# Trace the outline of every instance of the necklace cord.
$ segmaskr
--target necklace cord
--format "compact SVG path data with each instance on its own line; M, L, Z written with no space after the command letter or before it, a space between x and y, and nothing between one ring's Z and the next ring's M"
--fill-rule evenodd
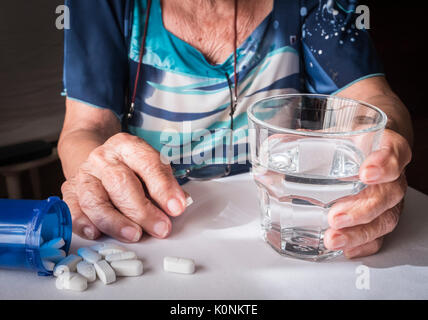
M148 0L144 29L143 34L141 41L139 56L139 61L138 65L135 79L130 111L128 115L128 118L132 117L132 112L133 114L135 104L137 89L141 71L141 67L144 53L146 39L151 6L152 1ZM238 90L237 65L237 20L238 4L238 0L234 0L234 37L233 46L234 50L233 54L234 58L234 95L233 100L231 106L231 116L233 117L237 104L238 100ZM232 127L233 129L233 122Z
M141 42L139 57L139 62L135 79L134 86L133 94L131 102L131 106L133 107L135 103L137 88L141 70L142 61L144 52L147 33L148 25L150 14L151 5L152 1L148 0L148 4L146 13L146 17L145 21L144 30Z

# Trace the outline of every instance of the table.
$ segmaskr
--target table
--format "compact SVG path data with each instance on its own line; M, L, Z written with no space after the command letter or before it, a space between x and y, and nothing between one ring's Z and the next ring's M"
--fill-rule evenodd
M135 278L118 278L117 282L106 286L100 281L90 284L88 290L81 293L56 290L53 277L40 277L29 271L0 270L0 299L234 299L428 299L428 196L410 188L407 193L404 213L396 231L386 238L382 251L374 256L350 260L340 257L334 260L320 263L301 261L281 256L271 249L260 237L259 214L256 188L248 173L207 182L190 182L183 187L195 201L183 215L173 220L173 232L168 239L160 240L144 236L138 244L124 244L128 249L136 251L143 261L145 270L143 276ZM193 275L170 274L163 271L163 257L168 255L190 257L196 261L198 271ZM76 252L79 247L91 245L96 242L84 240L74 235L70 251ZM369 270L369 291L358 285L363 274Z

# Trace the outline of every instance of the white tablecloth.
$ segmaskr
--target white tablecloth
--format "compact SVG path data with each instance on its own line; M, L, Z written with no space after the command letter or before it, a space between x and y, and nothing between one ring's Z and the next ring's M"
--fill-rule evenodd
M216 299L428 299L428 196L412 189L407 192L405 210L399 225L392 235L387 237L382 251L375 256L347 261L343 256L331 261L318 263L301 261L281 256L268 246L260 237L259 211L255 185L247 174L207 182L189 182L184 188L192 195L194 202L182 216L173 220L173 234L165 241L144 236L140 243L125 245L128 249L136 251L143 261L145 270L143 276L136 278L118 278L118 282L105 286L100 281L90 284L88 290L82 293L57 291L53 277L39 277L32 272L9 270L0 270L0 299ZM197 264L197 272L193 275L170 274L163 271L163 257L168 255L193 258ZM357 284L361 264L368 267L370 289L363 289ZM94 244L73 235L71 252L76 252L79 247Z

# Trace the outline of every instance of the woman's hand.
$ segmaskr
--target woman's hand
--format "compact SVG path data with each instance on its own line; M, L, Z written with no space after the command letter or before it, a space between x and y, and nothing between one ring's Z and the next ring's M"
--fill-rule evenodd
M170 166L162 162L160 154L142 139L125 133L118 133L110 138L102 145L93 150L85 162L81 164L75 175L64 183L62 187L63 198L70 208L73 221L73 232L88 239L96 239L103 233L125 242L136 242L141 238L143 230L154 237L165 238L171 231L171 222L168 216L178 216L186 209L186 196L174 177Z
M360 180L368 185L363 191L356 195L337 202L330 210L328 214L328 220L331 228L325 232L324 243L329 250L343 250L346 257L351 258L366 256L373 254L379 251L382 245L383 237L394 230L398 223L407 186L404 170L411 159L411 150L407 140L397 133L391 130L385 130L381 143L380 149L368 156L360 169Z

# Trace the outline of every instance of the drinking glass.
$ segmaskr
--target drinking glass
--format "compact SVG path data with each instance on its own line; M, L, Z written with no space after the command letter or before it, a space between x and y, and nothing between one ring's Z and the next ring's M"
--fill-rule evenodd
M387 121L386 114L376 107L366 103L334 96L307 94L288 94L265 98L254 103L248 110L250 148L253 178L257 186L261 215L262 236L269 245L281 254L305 260L320 261L341 255L343 251L331 251L325 248L323 240L325 231L328 227L327 214L332 205L343 198L357 194L366 187L359 179L359 168L367 156L379 147L379 143Z

